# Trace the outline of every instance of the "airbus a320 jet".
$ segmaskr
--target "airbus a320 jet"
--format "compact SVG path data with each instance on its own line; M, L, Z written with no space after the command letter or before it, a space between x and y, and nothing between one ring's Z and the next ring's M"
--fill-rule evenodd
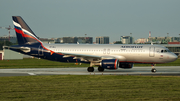
M105 68L106 69L116 69L120 68L127 69L133 68L133 64L135 63L150 64L152 65L152 72L156 72L156 69L154 68L154 64L158 64L172 62L176 60L177 56L173 53L169 51L169 49L159 45L141 45L143 44L138 45L134 44L46 44L40 41L38 38L26 23L20 16L13 16L13 22L18 42L18 45L15 45L8 48L12 50L23 54L24 54L39 58L56 61L61 62L68 62L89 63L90 65L87 69L88 72L92 72L94 71L94 67L92 66L98 66L98 71L103 72Z

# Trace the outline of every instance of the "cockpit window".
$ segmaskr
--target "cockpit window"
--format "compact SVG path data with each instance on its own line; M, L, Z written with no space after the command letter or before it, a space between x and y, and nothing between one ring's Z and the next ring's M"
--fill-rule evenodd
M161 53L171 52L169 50L161 50Z

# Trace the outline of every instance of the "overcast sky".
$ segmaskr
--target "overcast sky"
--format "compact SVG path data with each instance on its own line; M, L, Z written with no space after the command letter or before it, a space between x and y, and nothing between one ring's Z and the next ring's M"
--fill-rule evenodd
M0 27L8 27L10 24L13 28L12 16L21 16L26 22L38 37L45 38L53 38L70 36L71 37L75 36L80 37L84 37L86 33L88 37L93 37L94 41L96 36L110 36L110 42L116 41L120 40L120 36L130 36L130 32L135 39L142 38L148 38L149 32L151 30L151 37L166 37L168 32L170 36L179 37L180 31L180 0L0 0ZM8 31L4 29L0 29L0 36L7 35ZM11 35L15 35L15 31L11 31Z

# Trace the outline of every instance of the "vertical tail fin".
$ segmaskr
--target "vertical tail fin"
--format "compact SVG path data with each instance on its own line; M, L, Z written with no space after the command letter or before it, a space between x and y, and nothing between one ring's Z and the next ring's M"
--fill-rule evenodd
M19 16L12 16L13 20L14 27L15 29L18 42L19 45L27 44L38 43L42 43L30 28L23 19Z

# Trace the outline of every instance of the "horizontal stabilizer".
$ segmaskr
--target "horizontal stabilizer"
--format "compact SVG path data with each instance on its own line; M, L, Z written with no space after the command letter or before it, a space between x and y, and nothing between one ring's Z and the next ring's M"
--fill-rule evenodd
M18 49L26 53L30 52L31 50L31 48L27 47L8 47L14 49Z

